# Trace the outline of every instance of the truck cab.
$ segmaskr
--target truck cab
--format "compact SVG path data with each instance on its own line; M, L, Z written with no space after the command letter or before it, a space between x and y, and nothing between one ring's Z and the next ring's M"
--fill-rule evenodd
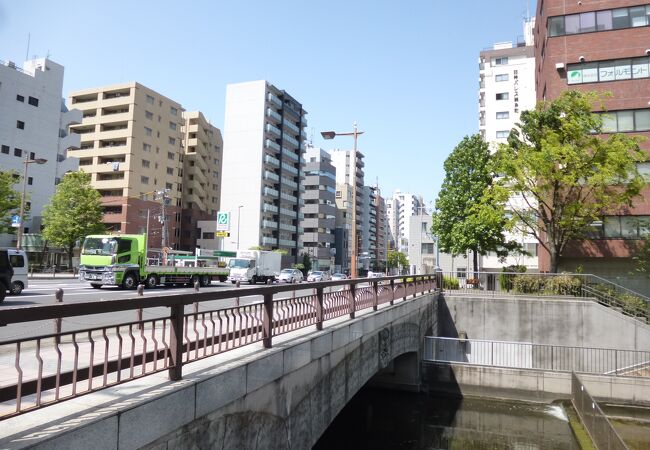
M141 256L144 250L144 236L138 235L122 235L118 236L102 235L92 235L85 238L81 251L79 273L79 279L83 281L89 281L92 287L99 288L103 285L117 285L129 289L137 287L140 277Z
M241 258L231 258L228 263L228 267L230 270L228 279L233 283L240 281L251 281L256 275L256 263L255 259L245 258Z

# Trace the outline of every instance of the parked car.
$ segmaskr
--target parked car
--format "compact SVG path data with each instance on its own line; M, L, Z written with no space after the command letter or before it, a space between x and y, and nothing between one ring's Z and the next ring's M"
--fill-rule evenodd
M25 251L14 249L7 249L10 264L13 269L13 273L10 286L10 293L14 295L19 295L24 289L28 287L28 260Z
M344 273L336 273L332 275L331 280L344 280L348 278Z
M327 271L315 271L311 272L307 279L307 281L328 281L332 278L331 277Z
M302 272L298 269L283 269L280 273L278 278L278 282L293 283L298 283L303 281L303 276Z

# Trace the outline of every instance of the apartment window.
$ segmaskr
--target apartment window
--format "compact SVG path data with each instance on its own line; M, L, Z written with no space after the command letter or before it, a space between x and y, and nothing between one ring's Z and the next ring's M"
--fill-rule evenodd
M170 129L175 131L176 129L177 131L177 124L174 122L169 122L169 127Z
M20 102L24 102L24 96L20 95L17 95L16 98L16 100Z
M602 130L604 133L608 133L640 131L650 131L650 109L640 109L636 110L632 110L610 111L606 113L602 113L603 125Z
M457 278L466 278L467 270L465 267L458 267L457 270Z
M30 152L29 157L30 161L31 160L37 159L35 157L35 152Z
M22 157L22 150L18 148L14 148L14 156L21 157Z
M173 152L168 152L168 159L173 160L175 159L175 156Z
M34 97L29 96L28 101L29 105L31 105L37 107L38 107L39 103L39 99L38 99Z
M173 184L171 183L166 183L166 189L172 190L173 186Z
M146 97L146 102L151 105L154 105L154 102L155 100L153 96L147 94Z
M503 92L505 93L497 93L496 96L496 100L508 100L509 98L509 93L507 92Z
M338 198L342 198L342 192L340 191L336 191L335 193L335 197Z
M33 177L28 177L27 183L28 185L32 185L33 183Z
M153 114L153 113L149 111L145 111L145 115L146 119L151 120L152 120L154 115Z
M9 154L10 147L6 145L2 145L1 148L1 153L5 154Z
M149 184L149 177L145 176L141 176L141 183L144 184Z
M421 246L421 253L424 254L433 254L434 252L434 244L432 243L422 243Z
M203 233L202 234L202 239L211 240L215 238L215 233L213 232L205 232Z
M509 74L498 74L496 75L495 76L495 81L498 82L504 82L509 80Z
M152 148L151 144L143 143L143 151L146 152L150 152Z
M146 137L147 136L152 136L152 129L148 127L144 127Z
M508 119L509 117L509 113L508 111L504 111L502 112L496 112L496 119Z
M178 112L178 109L174 107L170 107L170 114L174 116L177 116Z
M24 121L22 121L18 120L16 126L19 129L24 129L25 127L25 125Z
M150 168L150 161L148 160L143 159L142 162L142 167L145 168Z
M508 63L508 57L501 57L495 59L495 65L507 65Z
M176 143L176 139L172 137L169 137L168 141L170 145L175 145Z
M508 138L509 132L508 130L502 130L496 132L496 138L499 139L503 139Z
M167 167L166 172L168 175L172 175L173 177L173 168L171 168Z

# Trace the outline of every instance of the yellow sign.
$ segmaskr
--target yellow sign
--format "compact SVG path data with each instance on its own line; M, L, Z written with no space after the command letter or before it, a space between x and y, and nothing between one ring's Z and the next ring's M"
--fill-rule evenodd
M217 233L216 231L216 236L219 237L230 237L230 233L225 231L218 231Z

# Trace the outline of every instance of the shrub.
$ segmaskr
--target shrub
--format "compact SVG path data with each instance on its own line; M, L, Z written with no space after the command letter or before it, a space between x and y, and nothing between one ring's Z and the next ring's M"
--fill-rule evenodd
M509 291L513 289L513 277L515 276L510 273L523 273L527 270L526 266L520 265L511 265L502 268L502 272L499 277L500 290L505 291Z
M512 278L512 289L517 293L538 293L544 289L544 283L543 279L539 276L531 275L517 275Z
M443 289L455 290L459 289L460 285L458 278L446 275L444 275L443 278Z
M579 277L575 277L567 274L560 274L562 275L551 276L547 277L544 283L544 293L549 294L579 296L581 292L582 281Z

